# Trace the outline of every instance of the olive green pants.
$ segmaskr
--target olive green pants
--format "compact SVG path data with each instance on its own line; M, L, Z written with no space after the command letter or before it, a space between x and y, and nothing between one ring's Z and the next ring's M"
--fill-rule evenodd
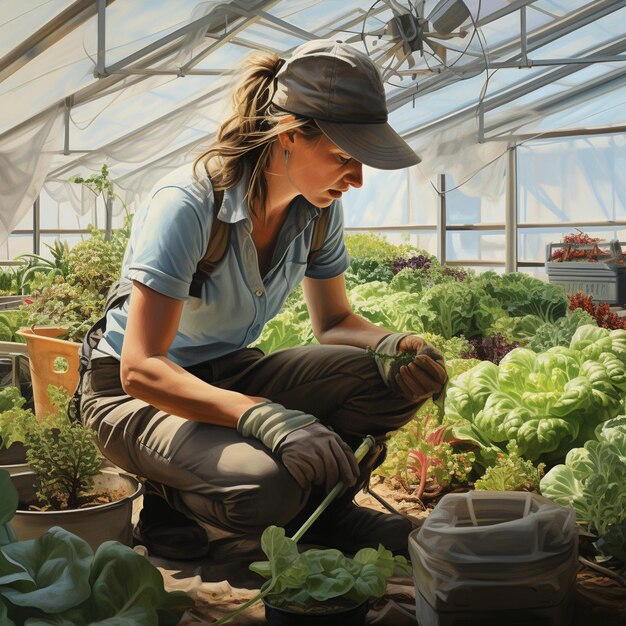
M311 494L302 490L276 456L258 440L243 438L235 429L192 421L161 411L145 402L126 395L121 387L118 360L95 351L84 380L81 413L84 423L96 431L98 443L104 455L119 467L163 486L169 504L204 525L211 539L211 528L227 533L259 533L270 524L284 526L304 508ZM362 349L345 346L312 345L278 351L266 356L258 349L248 348L217 359L187 368L189 372L214 386L256 396L266 397L289 408L311 413L336 432L355 450L365 435L373 435L379 444L411 418L419 405L392 394L382 381L372 358ZM370 457L370 468L381 449Z

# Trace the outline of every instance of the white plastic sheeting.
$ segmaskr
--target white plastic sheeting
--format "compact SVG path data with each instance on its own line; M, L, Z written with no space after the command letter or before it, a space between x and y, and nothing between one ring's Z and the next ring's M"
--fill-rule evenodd
M57 105L38 118L34 123L29 123L16 130L5 133L0 148L0 223L5 234L10 233L36 198L43 184L53 156L52 149L58 142L62 129L62 107Z
M144 73L96 78L97 22L95 15L48 47L36 47L24 54L22 67L0 81L0 153L4 161L0 177L0 240L18 224L42 189L61 209L84 214L92 207L79 188L66 182L70 174L91 174L107 162L122 198L131 205L139 201L162 174L191 159L208 144L226 105L233 70L252 48L265 48L288 57L291 49L311 37L356 38L355 46L366 49L358 37L368 24L382 25L392 17L389 5L371 0L243 0L227 2L191 0L115 0L106 9L106 66L110 68L132 54L144 52L120 71L139 68ZM374 173L365 189L346 205L348 225L420 224L423 208L436 220L436 176L447 172L466 195L496 204L503 195L505 155L509 144L556 130L623 126L626 118L626 67L622 61L575 65L557 60L599 54L611 59L626 50L626 2L622 0L466 0L472 15L466 39L452 40L447 69L439 71L433 57L414 55L418 71L430 67L434 72L390 77L387 87L392 122L424 158L415 173ZM0 0L0 72L5 55L63 10L75 4L75 0ZM494 64L521 59L520 8L525 7L530 60L557 59L553 65L495 69ZM547 158L537 172L558 187L565 183L554 159ZM576 168L577 186L593 189L593 170ZM606 169L605 186L616 189L623 183L617 168ZM155 43L191 22L195 27L159 47ZM65 99L71 105L67 146L62 122ZM481 141L479 103L484 104L484 142ZM612 159L623 159L623 145L616 141ZM599 203L592 206L602 220L607 205ZM436 0L425 0L426 15L437 4ZM571 221L570 207L559 213ZM370 38L368 51L378 56ZM188 75L189 70L203 71L204 75ZM380 63L387 72L389 62Z

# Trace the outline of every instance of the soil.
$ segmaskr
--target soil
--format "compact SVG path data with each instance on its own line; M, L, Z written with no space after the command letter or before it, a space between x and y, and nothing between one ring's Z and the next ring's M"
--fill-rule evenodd
M606 574L582 563L577 574L576 587L576 617L575 626L626 626L626 566L619 563L615 558L600 565L609 570L610 574ZM400 513L410 516L417 528L423 522L444 494L443 493L432 499L427 499L423 502L413 494L411 487L396 479L388 479L374 474L371 481L370 491L382 498ZM389 511L374 496L362 491L356 499L359 504L381 511ZM592 549L587 539L581 536L580 554L593 563Z
M88 508L117 501L122 499L128 495L127 490L120 488L116 489L110 489L83 495L79 497L79 509ZM67 503L63 503L58 507L56 507L36 501L20 502L18 506L18 510L25 511L38 511L42 512L53 511L61 511L68 510Z

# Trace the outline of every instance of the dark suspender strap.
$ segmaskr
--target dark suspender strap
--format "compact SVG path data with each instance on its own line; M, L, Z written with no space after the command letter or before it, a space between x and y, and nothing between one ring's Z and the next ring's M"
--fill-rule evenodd
M220 221L217 217L223 201L223 190L214 192L215 204L211 229L208 246L204 256L199 262L192 278L189 291L189 295L193 297L200 297L202 289L204 283L222 260L228 246L230 235L230 224Z
M109 310L121 307L129 296L132 288L132 281L116 281L110 288L108 293L103 315L93 325L85 335L79 354L79 363L78 367L79 377L77 388L68 406L67 412L71 421L80 421L80 402L82 397L84 376L88 370L93 350L95 349L103 335L106 324L106 317Z
M307 259L307 267L311 266L315 259L318 255L322 248L326 239L327 229L330 213L328 209L322 209L320 214L316 218L313 232L311 246Z

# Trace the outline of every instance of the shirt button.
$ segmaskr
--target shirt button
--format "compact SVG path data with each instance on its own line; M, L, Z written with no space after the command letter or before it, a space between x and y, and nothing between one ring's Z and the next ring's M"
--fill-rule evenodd
M255 291L255 295L258 297L261 297L263 294L264 293L263 290L259 289Z

